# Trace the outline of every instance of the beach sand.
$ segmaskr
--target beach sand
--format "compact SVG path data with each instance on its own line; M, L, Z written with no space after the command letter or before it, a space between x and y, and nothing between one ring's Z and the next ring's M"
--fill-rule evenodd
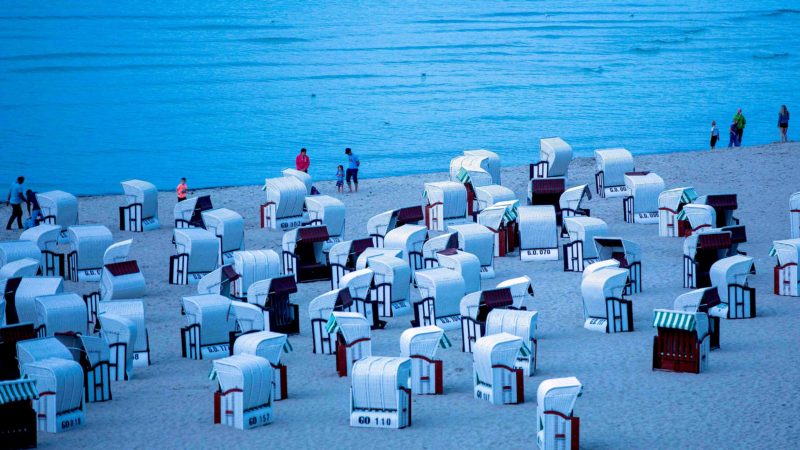
M800 353L798 323L800 299L772 295L774 259L767 255L773 240L789 238L788 195L799 190L800 144L786 144L724 150L636 156L636 169L656 171L670 188L693 185L699 193L738 193L739 209L736 214L747 227L748 241L742 249L755 258L758 274L750 279L757 292L757 319L721 321L721 349L711 352L708 370L698 375L652 371L652 309L670 308L675 297L688 290L682 287L682 238L658 238L657 225L633 225L622 222L622 198L600 199L597 195L585 206L609 224L611 233L640 243L643 253L643 293L632 296L635 332L606 335L582 328L581 274L562 272L562 261L522 263L516 256L495 259L496 279L482 281L485 289L513 276L530 275L535 289L534 308L539 311L539 354L537 374L525 380L525 404L497 406L472 398L472 354L461 353L460 331L448 331L454 347L437 353L444 362L444 396L414 396L412 427L402 430L357 429L349 426L349 379L336 376L334 356L312 354L307 306L313 298L329 289L329 281L301 285L293 300L301 306L301 334L290 338L294 352L284 356L289 375L289 399L274 404L274 424L245 432L212 424L214 383L206 378L212 362L182 359L180 345L180 298L195 293L195 286L172 286L167 283L175 198L171 191L159 194L162 230L144 233L117 232L120 196L80 197L80 222L105 224L113 231L116 240L134 238L132 257L137 260L147 279L146 313L152 351L152 367L136 370L132 381L113 383L113 401L86 405L86 426L59 435L39 433L40 448L271 448L476 448L480 447L535 448L537 387L543 379L575 375L585 386L574 411L581 419L582 448L795 448L800 440L800 411L796 400L800 387ZM358 195L337 195L333 181L316 183L322 193L338 196L347 204L346 238L366 237L366 220L387 209L422 203L423 182L445 180L446 173L363 180ZM214 206L231 208L246 217L246 249L280 248L281 233L258 229L259 205L265 197L259 185L201 190L193 194L211 194ZM410 325L408 315L390 319L386 330L372 331L373 355L399 356L399 334ZM571 163L568 185L594 184L594 159L580 158ZM504 168L503 183L514 190L525 204L528 167ZM85 294L97 288L96 284L64 282L67 290ZM0 240L15 239L19 233L2 230ZM3 207L0 216L6 221L10 209Z

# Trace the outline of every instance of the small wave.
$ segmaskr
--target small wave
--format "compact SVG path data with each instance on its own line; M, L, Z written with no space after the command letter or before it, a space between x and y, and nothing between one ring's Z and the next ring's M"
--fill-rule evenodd
M778 9L767 13L762 16L764 17L776 17L785 15L800 14L800 10L796 9L782 8L783 9Z
M754 60L755 59L767 60L774 59L780 59L787 58L791 55L787 52L777 52L759 51L753 55Z
M197 25L190 25L167 27L165 29L173 31L229 31L252 30L265 30L288 29L292 28L292 26L271 24L201 24Z
M310 40L301 38L281 37L262 37L260 38L249 38L237 39L237 41L242 42L256 43L273 44L283 44L303 42L307 42Z
M705 27L692 27L694 28L689 28L683 31L685 33L683 34L691 35L700 34L706 32L708 29Z
M153 53L126 53L104 52L65 52L62 53L28 54L22 55L6 56L0 57L0 60L9 61L45 61L50 60L73 59L115 58L124 58L174 56L189 56L185 53L151 52Z
M654 43L663 44L679 44L688 42L689 38L686 36L682 36L684 37L668 38L658 38L653 41Z
M581 68L581 71L587 73L601 74L605 72L605 70L602 65L597 67L587 67Z
M635 53L644 54L656 54L660 52L662 50L658 47L652 46L638 46L633 48L632 47L631 52Z

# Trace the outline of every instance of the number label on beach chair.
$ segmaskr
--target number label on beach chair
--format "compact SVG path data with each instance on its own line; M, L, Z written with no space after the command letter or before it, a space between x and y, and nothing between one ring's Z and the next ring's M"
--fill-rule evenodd
M202 359L211 359L223 357L230 355L229 344L225 343L226 344L220 344L205 346L201 346Z
M246 424L246 428L250 429L263 426L272 423L273 419L272 413L271 409L264 408L260 408L253 411L244 411L244 421Z
M584 328L594 331L606 332L608 327L608 323L607 319L590 318L585 321Z
M559 253L557 248L550 249L546 249L531 249L521 250L520 254L521 260L526 261L544 261L559 260Z
M368 415L351 415L351 426L377 428L392 428L393 418L397 414L375 412Z

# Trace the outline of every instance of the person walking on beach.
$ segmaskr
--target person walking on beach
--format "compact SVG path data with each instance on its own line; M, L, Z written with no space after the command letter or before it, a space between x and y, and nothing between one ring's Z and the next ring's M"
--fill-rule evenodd
M346 173L346 180L348 187L349 192L353 192L351 185L351 178L355 187L355 192L358 193L358 170L360 165L360 161L358 156L354 154L350 148L346 148L345 153L348 157L348 167Z
M21 204L26 201L24 194L23 186L25 179L23 176L19 176L16 181L10 186L7 200L12 209L12 213L7 223L6 230L11 230L12 224L16 220L18 230L23 228L22 222L23 212Z
M719 138L719 130L716 125L716 121L712 121L710 144L711 150L714 150L717 142L718 142Z
M787 137L789 120L790 117L787 107L783 104L779 112L778 122L778 126L780 131L780 142L783 143L789 142Z
M310 159L307 155L307 151L306 148L301 148L300 153L296 157L295 163L296 165L296 170L301 171L307 173L310 166Z
M743 132L746 124L746 119L742 113L742 109L740 107L733 119L737 126L737 147L742 145Z
M731 124L729 128L729 141L728 148L735 147L739 147L738 134L738 126L736 121L734 120Z
M344 175L344 170L342 165L338 165L336 175L336 182L337 192L342 193L343 193Z
M27 211L29 215L24 224L25 229L37 226L42 217L41 209L39 205L38 200L34 191L28 189L25 194L27 206Z
M180 202L186 200L187 196L188 188L186 182L186 178L184 177L182 178L181 178L180 182L176 189L177 197L177 201Z

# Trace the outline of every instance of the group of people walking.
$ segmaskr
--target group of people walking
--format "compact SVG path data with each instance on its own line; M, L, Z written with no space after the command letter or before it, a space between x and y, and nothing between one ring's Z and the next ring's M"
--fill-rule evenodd
M735 115L729 127L729 140L728 147L739 147L742 143L743 134L746 123L746 119L740 107ZM784 143L788 142L787 134L790 115L786 105L782 105L779 111L777 125L780 132L780 142ZM712 150L716 149L716 145L720 139L720 133L715 121L712 121L710 144Z
M347 157L347 169L342 165L337 165L336 180L337 192L344 192L344 184L346 180L348 192L358 192L358 172L360 165L360 160L358 156L352 152L351 148L346 148L344 153ZM295 159L296 170L307 173L310 166L310 160L306 148L302 148Z

